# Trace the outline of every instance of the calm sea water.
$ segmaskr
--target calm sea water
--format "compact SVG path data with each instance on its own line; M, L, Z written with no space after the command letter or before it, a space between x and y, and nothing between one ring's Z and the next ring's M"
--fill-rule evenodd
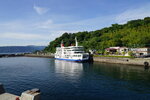
M12 58L0 58L0 82L4 84L7 91L8 92L20 95L23 91L34 88L40 88L42 92L42 100L150 100L150 72L148 69L146 70L142 67L135 66L106 64L102 63L95 63L91 64L87 63L79 63L62 61L46 58L40 58L20 57L16 57Z

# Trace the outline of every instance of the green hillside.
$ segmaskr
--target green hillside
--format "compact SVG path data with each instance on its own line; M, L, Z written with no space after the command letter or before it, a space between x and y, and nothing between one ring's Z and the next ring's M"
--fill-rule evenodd
M44 51L49 52L55 52L55 48L59 46L60 46L62 39L66 47L72 44L75 44L75 40L74 42L75 37L77 37L79 44L80 45L84 46L86 50L91 49L95 49L99 51L103 51L106 48L112 46L119 46L136 47L145 47L150 46L150 17L145 17L147 18L135 20L129 21L125 24L121 25L117 24L112 24L112 26L111 27L107 27L99 30L93 31L88 32L88 31L73 33L65 33L61 36L57 38L53 41L51 41L47 47L46 47Z

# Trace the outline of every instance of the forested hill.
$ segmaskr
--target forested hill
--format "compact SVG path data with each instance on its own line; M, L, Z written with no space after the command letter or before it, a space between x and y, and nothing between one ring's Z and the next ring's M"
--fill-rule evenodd
M88 32L88 31L73 33L65 33L61 36L57 38L53 41L51 41L49 45L46 47L44 51L53 52L55 52L55 48L60 46L62 39L66 47L72 44L75 44L75 40L74 42L75 37L77 37L79 44L80 45L84 46L86 50L91 49L95 49L99 51L101 51L108 47L113 46L119 46L136 47L145 47L150 46L150 17L145 17L147 18L141 19L128 21L127 23L122 25L116 24L112 24L112 26L111 27L107 27L99 30L93 31Z

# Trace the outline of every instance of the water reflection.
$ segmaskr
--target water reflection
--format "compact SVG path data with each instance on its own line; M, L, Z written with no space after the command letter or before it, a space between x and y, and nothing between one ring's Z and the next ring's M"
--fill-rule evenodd
M144 66L145 71L148 71L149 70L149 66Z
M150 72L147 68L146 71L144 66L132 66L128 65L114 64L109 64L95 63L94 66L94 71L99 74L103 74L101 75L111 78L115 81L118 82L122 82L118 84L118 86L122 84L124 84L121 86L132 91L135 91L139 93L150 93Z
M66 77L72 79L76 79L80 77L83 71L83 64L82 63L72 62L59 60L55 60L55 73L58 73L56 74L61 76L59 77Z
M149 79L150 74L148 69L150 69L148 68L150 67L146 68L143 66L132 66L128 65L114 64L97 63L96 63L94 65L94 70L99 73L103 73L103 75L104 75L118 79L129 80L145 80L150 81L150 77Z

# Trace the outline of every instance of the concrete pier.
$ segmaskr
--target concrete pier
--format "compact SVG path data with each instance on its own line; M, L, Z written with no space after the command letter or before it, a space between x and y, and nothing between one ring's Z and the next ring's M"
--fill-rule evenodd
M0 100L17 100L15 99L19 98L19 96L8 93L2 93L4 94L0 94Z
M38 89L31 89L33 90L28 90L22 93L20 99L21 100L40 100L40 90Z
M146 63L148 67L150 64L150 58L122 58L108 57L94 57L93 60L99 62L109 63L120 64L136 65L145 66Z
M18 96L10 93L6 93L4 87L2 86L4 85L0 83L0 100L40 100L40 90L38 89L34 89L28 90L22 93L21 96Z

